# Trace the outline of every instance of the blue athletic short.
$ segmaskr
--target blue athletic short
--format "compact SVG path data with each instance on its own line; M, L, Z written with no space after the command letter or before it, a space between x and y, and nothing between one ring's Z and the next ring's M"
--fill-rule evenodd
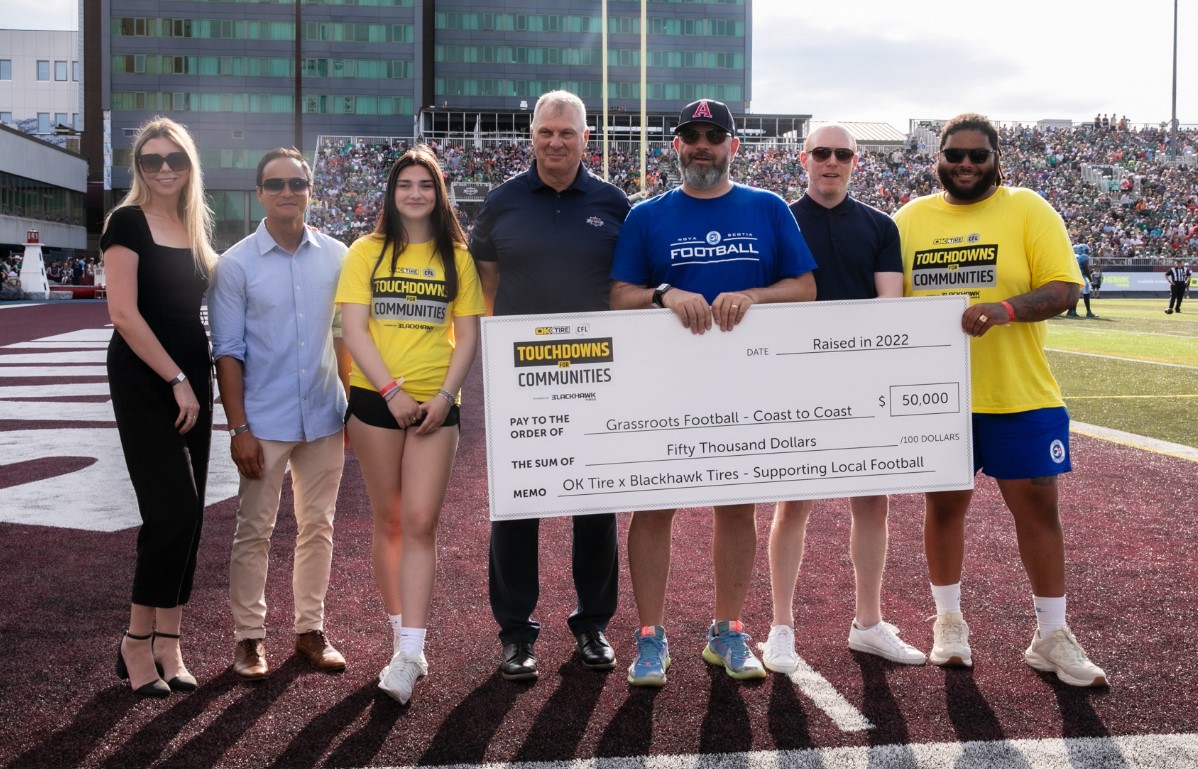
M975 473L980 470L986 475L999 479L1024 479L1052 476L1071 471L1069 447L1069 416L1065 407L1058 407L1008 414L973 413L972 417Z

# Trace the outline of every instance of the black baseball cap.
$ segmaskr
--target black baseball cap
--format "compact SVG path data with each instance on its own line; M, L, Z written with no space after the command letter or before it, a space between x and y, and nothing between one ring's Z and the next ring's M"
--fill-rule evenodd
M690 124L699 123L705 123L714 125L726 131L731 135L735 135L735 123L729 108L726 104L712 99L700 99L687 105L681 112L678 125L674 129L675 134Z

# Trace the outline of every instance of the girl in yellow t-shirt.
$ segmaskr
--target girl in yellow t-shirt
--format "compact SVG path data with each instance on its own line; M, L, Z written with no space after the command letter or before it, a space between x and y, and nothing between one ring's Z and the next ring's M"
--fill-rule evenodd
M348 251L335 297L342 308L343 339L353 358L347 425L373 510L372 565L393 630L393 658L380 674L379 688L403 704L409 700L416 680L429 672L423 649L436 561L436 529L459 437L458 393L473 361L479 337L479 318L485 311L478 275L465 246L466 238L451 208L436 157L422 146L400 155L389 173L384 202L373 233L356 241Z

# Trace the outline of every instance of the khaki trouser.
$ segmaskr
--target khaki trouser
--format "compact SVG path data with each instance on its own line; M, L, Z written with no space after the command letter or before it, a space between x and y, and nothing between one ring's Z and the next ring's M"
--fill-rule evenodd
M330 578L333 524L336 500L344 465L343 434L338 433L310 442L288 442L260 440L264 456L264 472L259 480L240 479L239 506L230 562L230 604L235 623L235 640L264 638L266 613L265 590L268 568L270 541L278 512L284 475L290 463L297 529L293 583L296 634L323 629L324 601Z

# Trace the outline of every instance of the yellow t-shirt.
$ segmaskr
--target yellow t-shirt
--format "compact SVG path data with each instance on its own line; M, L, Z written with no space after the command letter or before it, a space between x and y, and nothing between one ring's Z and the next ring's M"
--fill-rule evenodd
M967 205L950 205L938 194L917 198L900 209L894 217L899 229L903 256L905 294L911 296L962 294L970 297L970 304L999 302L1054 281L1080 284L1079 273L1064 222L1052 206L1031 190L1001 186L985 201ZM982 338L971 337L972 411L980 413L1011 413L1064 406L1059 387L1050 371L1044 349L1047 338L1047 322L1018 322L991 328Z
M479 278L471 256L463 246L455 250L458 285L457 297L448 301L442 260L435 255L433 242L409 244L399 256L395 270L391 271L391 249L378 261L383 238L369 235L355 241L347 252L336 293L336 302L367 305L370 309L369 333L393 378L403 377L402 390L420 403L434 397L443 386L454 344L452 317L485 314L485 308ZM375 390L355 362L350 375L350 385Z

